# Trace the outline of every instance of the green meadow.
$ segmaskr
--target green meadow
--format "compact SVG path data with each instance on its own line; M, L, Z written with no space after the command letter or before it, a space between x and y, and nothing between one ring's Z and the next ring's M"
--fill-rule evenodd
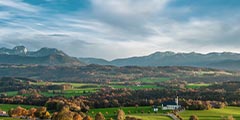
M140 86L134 85L109 85L112 87L116 89L124 88L128 88L134 90L144 89L155 88L155 89L158 88L158 89L162 88L156 85L138 85Z
M126 107L112 108L108 108L90 109L89 113L87 114L93 117L99 112L100 112L104 115L106 119L115 118L117 113L118 108L119 109L121 109L125 112L126 116L129 116L143 119L144 120L172 120L169 117L164 115L165 114L170 111L162 111L160 108L159 111L156 113L154 113L152 107L150 106L141 106L137 107ZM186 110L182 112L178 113L183 117L184 120L188 120L191 115L197 115L199 119L200 120L219 120L223 118L225 118L229 116L233 116L235 119L236 120L240 120L240 107L235 107L229 106L222 109L201 110ZM29 109L33 107L37 108L38 106L27 105L7 104L0 104L0 109L6 111L10 110L11 108L15 108L19 106L23 107L24 108ZM13 120L12 118L4 117L0 117L0 120Z
M140 118L142 118L146 116L146 117L152 116L149 118L157 118L155 119L162 117L160 118L169 118L163 115L168 112L170 111L162 111L160 108L159 111L156 113L154 113L153 108L150 106L140 106L138 107L127 107L111 108L105 108L93 109L89 109L91 110L87 113L91 116L94 117L95 114L99 112L101 112L107 119L111 118L115 118L118 110L121 109L125 112L126 116L134 116ZM167 119L165 120L170 120L171 119ZM166 119L162 119L164 120Z
M172 78L164 77L158 77L160 78L152 77L145 77L147 78L142 78L132 81L134 82L138 82L149 83L162 82L170 80Z
M66 90L60 91L62 90L48 90L47 92L43 92L39 93L41 94L48 97L55 96L64 96L70 98L68 97L77 96L88 95L95 92L101 88L101 85L95 84L88 84L78 83L74 83L58 82L53 82L50 84L55 85L71 84L73 87L73 89ZM46 82L40 82L38 83L33 83L31 84L38 85L44 85L48 83Z
M218 109L204 110L187 110L183 112L179 113L184 119L184 120L188 120L191 115L197 115L199 119L200 120L219 120L223 117L226 117L232 115L236 120L240 120L240 107L233 107L229 106L227 107L226 107L222 109Z
M201 83L189 83L189 85L188 83L186 87L189 88L196 89L202 87L206 87L210 85L211 84Z
M22 120L20 119L8 117L0 117L0 120Z
M7 111L11 109L11 108L15 108L19 106L20 106L26 109L29 109L35 107L33 108L37 108L40 106L27 105L13 104L0 104L0 109L4 111Z
M130 115L128 116L139 118L143 120L172 120L170 117L162 115L157 115L152 113L150 114L146 114L134 115Z

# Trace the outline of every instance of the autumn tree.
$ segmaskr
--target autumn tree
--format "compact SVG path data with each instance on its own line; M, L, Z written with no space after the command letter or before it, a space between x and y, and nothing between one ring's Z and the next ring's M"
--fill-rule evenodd
M235 120L231 114L230 116L221 118L221 120Z
M95 119L96 120L105 120L105 119L104 115L100 112L96 114Z
M29 118L34 118L36 116L34 115L37 110L36 108L32 108L28 110L28 114Z
M199 120L197 116L195 115L191 115L189 119L190 120Z
M48 112L46 107L39 107L41 108L37 108L36 112L34 113L35 117L37 117L41 119L47 119L51 118L51 116L49 112Z
M229 118L226 120L235 120L233 116L232 115L227 117Z
M117 115L117 120L124 120L125 119L125 115L124 111L119 109Z
M27 116L28 114L28 110L25 109L19 106L15 109L8 110L10 111L8 113L10 117L16 117Z
M52 116L52 120L73 120L74 114L74 113L70 111L68 106L64 106L66 107L63 107L61 111L57 113L54 113L53 118Z
M80 114L76 114L73 116L73 120L83 120L83 118Z
M86 118L85 116L83 120L93 120L90 116L86 116Z

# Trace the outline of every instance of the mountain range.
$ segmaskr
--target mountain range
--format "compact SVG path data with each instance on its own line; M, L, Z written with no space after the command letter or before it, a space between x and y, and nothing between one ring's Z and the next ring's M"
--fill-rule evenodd
M219 53L217 52L213 52L206 54L197 53L193 52L187 53L177 53L169 51L163 52L156 52L152 54L145 56L133 57L117 59L110 61L104 59L94 58L78 58L72 57L68 55L62 51L54 48L48 48L44 47L36 51L28 51L27 47L21 46L17 46L11 49L7 48L0 48L0 64L27 64L50 65L58 65L69 66L75 65L80 66L90 64L106 65L121 66L148 66L152 67L161 66L183 66L202 67L215 68L219 69L236 70L240 70L240 53L224 52Z
M47 48L45 47L40 49L36 51L28 51L26 47L22 46L17 46L12 49L6 48L0 48L0 63L3 64L30 64L49 65L85 65L76 58L72 57L71 57L66 54L60 50L58 50L54 48Z
M103 60L105 59L89 58L79 58L79 60L88 64L110 65L119 66L186 66L201 67L205 67L221 69L236 70L240 70L240 55L239 53L225 52L220 53L214 52L206 54L197 53L193 52L189 53L177 53L169 51L165 51L167 52L156 52L152 54L146 56L134 57L127 58L117 59L111 61Z

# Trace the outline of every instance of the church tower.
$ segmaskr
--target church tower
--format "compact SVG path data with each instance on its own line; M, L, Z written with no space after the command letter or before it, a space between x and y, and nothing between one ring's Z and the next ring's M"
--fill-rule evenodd
M178 95L175 99L175 102L178 106Z

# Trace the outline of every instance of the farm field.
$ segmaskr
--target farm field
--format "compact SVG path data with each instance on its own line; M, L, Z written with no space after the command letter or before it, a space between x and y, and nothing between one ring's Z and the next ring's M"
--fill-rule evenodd
M236 120L240 120L240 107L233 107L229 106L223 109L219 109L203 110L187 110L183 112L180 113L180 114L183 118L184 120L188 120L191 115L197 115L200 120L218 120L222 118L222 117L226 117L232 115Z
M26 105L22 105L18 104L20 105L16 104L0 104L0 109L4 111L7 111L11 109L11 108L15 108L19 106L20 106L24 108L29 109L33 107L37 108L40 106Z
M163 110L159 109L158 113L154 113L152 107L150 106L143 106L139 107L141 106L137 107L130 107L114 108L104 108L94 109L90 109L89 114L89 115L94 117L94 116L96 113L101 112L105 117L105 118L109 119L110 118L114 118L116 115L118 109L122 109L125 113L126 116L135 116L139 118L145 118L143 117L145 116L149 116L147 117L151 116L152 120L156 119L157 120L157 118L167 118L165 119L162 120L172 120L167 117L162 114L169 112L170 111L161 111ZM142 119L144 120L146 119Z
M64 96L68 98L74 96L88 95L89 94L95 92L101 88L101 85L95 84L76 83L72 83L60 82L51 82L52 85L58 85L69 84L73 86L73 88L71 89L60 91L62 90L48 90L48 92L43 92L39 93L41 94L48 97L55 96ZM31 84L38 85L44 85L48 83L46 82L40 82L38 83L33 83Z
M140 82L149 83L162 82L170 80L172 78L165 77L155 78L157 77L150 78L146 77L148 78L142 78L132 81L135 82Z
M199 83L190 83L188 84L187 84L186 88L190 88L194 89L202 87L206 87L212 84L201 83L197 84Z
M103 85L88 83L90 84L82 83L75 83L57 82L51 82L52 85L58 85L69 84L73 86L73 88L72 89L62 90L49 90L44 92L40 92L40 94L41 94L48 97L55 96L64 96L68 98L74 96L88 95L92 93L96 92L104 86L109 86L116 89L123 88L128 88L134 90L144 89L153 88L158 89L162 89L162 88L156 85L126 85L118 83L112 83L107 85ZM1 93L5 93L9 96L16 96L18 93L18 91L6 91L8 92L3 92ZM35 83L30 83L34 85L38 85L40 86L48 84L48 82L39 82ZM152 80L145 78L143 79L139 79L139 81L146 82L151 82ZM159 77L158 82L166 80L170 78L160 78ZM30 94L23 94L23 96L27 96Z
M162 88L156 85L138 85L140 86L134 85L108 85L116 89L120 88L118 89L123 88L128 88L134 90L144 89L153 88L158 88L158 89Z
M164 115L166 113L170 111L161 111L163 110L159 109L158 113L154 113L151 106L140 106L138 107L130 107L108 108L90 109L91 110L87 113L91 116L93 117L97 114L96 113L100 112L104 115L106 119L115 118L118 109L122 109L125 112L126 116L129 116L143 119L144 120L172 120L169 117ZM240 118L240 107L236 107L228 106L223 109L219 109L203 110L187 110L179 113L183 118L184 120L188 120L191 115L197 115L199 119L200 120L218 120L224 117L227 117L232 115L236 120L239 120ZM0 109L6 111L10 110L11 108L15 108L19 106L20 106L27 109L34 107L36 108L39 106L23 105L4 104L0 104ZM5 117L0 117L0 120L13 120L13 118Z
M0 117L0 120L20 120L20 119L8 117Z
M102 85L89 83L90 84L82 83L75 83L57 82L51 82L52 85L57 85L70 84L74 87L72 89L64 90L49 90L45 92L40 92L40 94L41 94L48 97L55 96L64 96L68 98L74 96L81 96L88 95L92 93L96 92L104 86L106 86L106 85ZM107 85L107 86L109 86L116 89L124 88L128 88L134 90L147 89L151 88L158 89L163 89L162 87L152 84L154 81L155 82L163 82L168 80L171 78L141 78L143 79L134 80L135 82L138 81L138 82L151 83L147 85L126 85L122 83L112 83ZM191 88L196 89L200 87L208 86L211 84L203 84L191 83L187 85L187 88ZM13 96L17 95L18 92L16 91L10 91L6 92L2 92L5 93L9 96ZM38 83L33 83L31 84L38 85L44 85L48 83L46 82L40 82ZM28 94L24 95L23 93L23 96L28 96ZM153 79L155 80L152 80Z
M172 120L170 117L162 115L158 115L151 113L153 114L148 114L134 115L129 115L132 117L139 118L143 120Z
M65 90L61 93L61 91L59 90L53 90L56 92L60 92L58 93L54 93L52 92L54 91L50 90L47 92L43 92L39 93L41 94L48 97L55 96L64 96L68 98L74 96L82 96L87 95L89 94L97 91L97 89L93 89L89 88L87 89L79 89Z
M2 92L5 93L9 96L16 96L18 92L19 91L10 91L6 92Z
M69 98L70 97L74 96L87 95L91 93L97 92L103 85L95 84L88 83L90 84L82 83L75 83L57 82L52 82L51 84L55 85L70 84L73 86L73 89L65 90L61 92L59 89L59 91L55 90L56 93L54 94L52 90L50 90L47 92L41 92L42 95L50 97L51 96L64 96ZM118 83L112 83L106 86L109 86L116 89L121 88L128 88L133 90L146 89L151 88L160 89L162 88L156 85L138 85L140 86L134 85L127 85L121 84L117 82ZM155 80L150 79L146 78L141 79L135 80L135 82L138 81L149 83L153 83L153 81L159 82L169 80L169 78L154 78ZM38 85L44 85L48 83L46 82L40 82L38 83L33 83L31 84ZM12 96L17 94L17 92L12 92L11 95Z

